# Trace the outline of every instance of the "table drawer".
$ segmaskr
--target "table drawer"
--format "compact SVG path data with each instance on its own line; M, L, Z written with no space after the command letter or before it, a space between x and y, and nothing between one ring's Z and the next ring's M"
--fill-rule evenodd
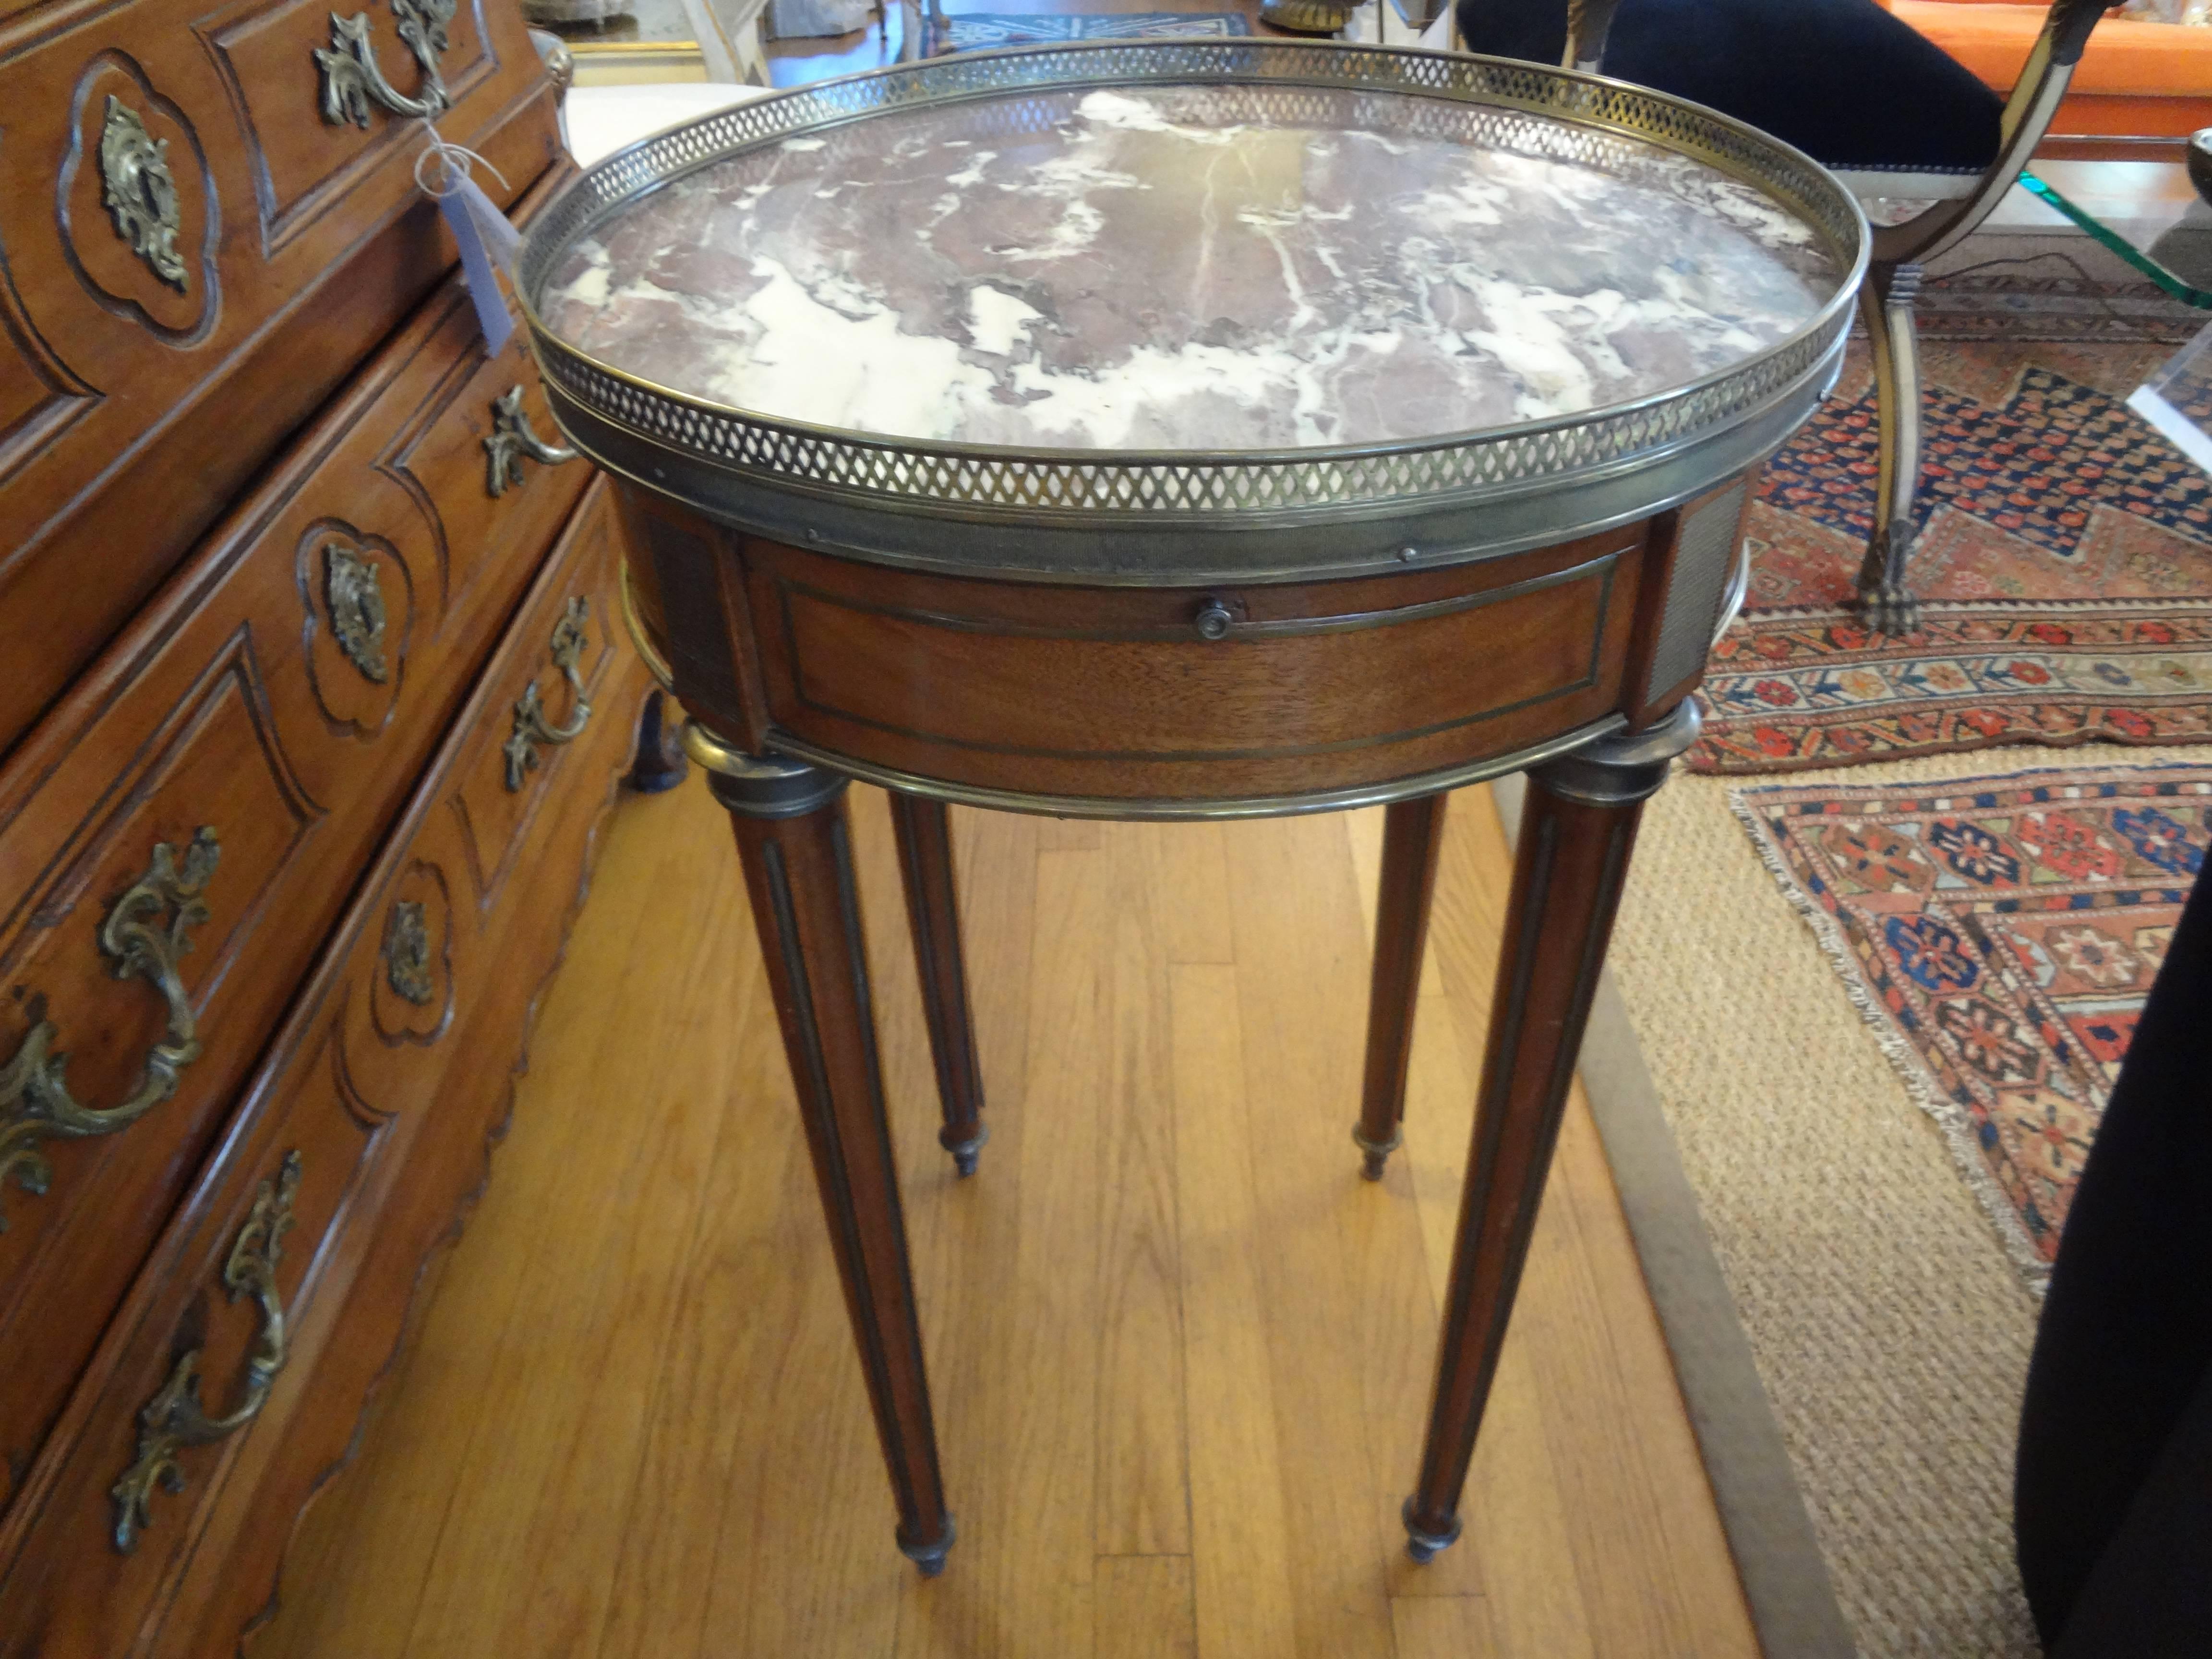
M283 441L435 283L453 257L438 215L413 184L422 127L368 101L358 125L343 97L327 117L325 82L365 83L361 58L333 51L333 18L326 0L137 0L123 5L65 0L0 21L0 644L11 666L0 683L0 754L116 631ZM558 158L552 94L514 6L434 0L405 0L360 11L380 73L412 93L422 71L395 32L402 16L416 17L452 103L439 122L447 137L482 151L513 185L486 182L506 202Z
M520 338L488 361L471 307L454 284L400 332L0 775L0 1443L9 1471L22 1469L356 879L586 480L586 466L508 459L501 400L552 430Z
M487 1139L501 1121L530 1012L576 908L586 850L631 750L646 677L619 625L617 526L602 483L580 508L245 1093L219 1151L159 1241L0 1534L0 1655L232 1652L241 1625L264 1603L294 1516L349 1443L361 1406L391 1352L421 1261L483 1177ZM292 1217L273 1278L286 1335L283 1360L250 1423L214 1438L185 1412L154 1413L173 1431L164 1440L145 1416L189 1354L210 1416L252 1402L252 1364L267 1325L254 1296L225 1293L243 1234L251 1255L280 1204ZM567 743L538 743L538 764L509 769L519 708L534 684L552 726L578 728ZM148 1479L162 1455L174 1456L177 1488ZM513 803L507 816L487 821L494 801Z
M668 508L633 490L629 507L652 564L635 590L648 635L665 642L679 689L737 687L735 707L696 692L693 706L748 746L789 741L895 772L971 786L1100 799L1258 797L1367 786L1466 766L1600 719L1616 709L1633 629L1646 538L1640 524L1547 549L1444 568L1335 581L1182 587L1048 584L890 571L726 532L716 544Z

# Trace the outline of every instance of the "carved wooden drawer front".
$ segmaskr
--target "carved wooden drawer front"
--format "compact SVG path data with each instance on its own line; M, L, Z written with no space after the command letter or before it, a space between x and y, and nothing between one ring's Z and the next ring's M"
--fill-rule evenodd
M842 561L750 538L742 544L744 584L769 722L778 732L895 769L988 787L1014 781L1078 797L1261 794L1314 786L1316 757L1333 757L1333 787L1350 787L1462 765L1613 709L1635 606L1642 532L1636 526L1552 550L1378 580L1191 588L1073 587L908 574L890 580Z
M634 711L610 708L602 685L630 649L621 618L617 520L604 487L593 495L595 511L573 532L577 574L558 593L544 591L522 616L494 679L497 713L477 725L453 795L452 808L463 828L471 899L482 908L495 904L533 841L536 818L578 744L599 723L629 719Z
M451 286L392 340L155 605L0 770L0 1422L7 1468L25 1468L99 1332L209 1144L234 1094L538 561L586 482L584 465L505 464L520 415L551 428L520 338L488 362L472 309Z
M141 0L121 5L59 0L0 21L0 754L134 611L270 454L433 284L453 255L436 215L411 178L422 128L361 89L376 79L420 94L435 67L445 136L483 152L519 191L556 158L551 98L516 7L479 0L340 0L337 25L327 0ZM357 15L367 35L358 49L343 38Z
M390 1356L422 1259L482 1176L486 1139L502 1117L537 982L513 965L550 963L580 897L578 872L633 741L646 675L620 629L600 626L603 599L615 591L618 550L604 483L576 514L246 1091L222 1152L179 1208L102 1343L0 1534L0 1648L11 1654L232 1653L241 1626L266 1603L278 1555L311 1489L344 1454L366 1395ZM583 671L593 711L577 736L530 775L526 819L488 891L476 808L483 773L505 794L502 751L521 686L548 681L547 635L579 596L590 603L592 645ZM258 1255L280 1204L290 1216L271 1277L283 1322L282 1355L272 1356ZM179 1377L198 1376L198 1412L178 1407ZM173 1467L175 1490L154 1477Z

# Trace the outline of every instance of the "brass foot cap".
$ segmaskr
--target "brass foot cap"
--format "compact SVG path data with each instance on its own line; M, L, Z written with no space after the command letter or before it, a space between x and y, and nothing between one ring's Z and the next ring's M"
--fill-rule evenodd
M1369 1139L1364 1133L1364 1126L1356 1123L1352 1133L1352 1140L1362 1151L1364 1159L1362 1173L1363 1178L1370 1182L1379 1182L1382 1177L1389 1155L1401 1144L1402 1135L1395 1127L1387 1140L1379 1142Z
M915 1563L925 1577L939 1577L945 1569L947 1556L957 1538L957 1531L952 1516L946 1516L942 1538L927 1544L916 1544L904 1536L902 1530L897 1534L897 1546L901 1552Z
M1407 1554L1416 1565L1425 1564L1458 1540L1462 1529L1462 1519L1455 1514L1447 1530L1440 1533L1425 1530L1415 1522L1415 1500L1409 1498L1401 1508L1401 1516L1408 1534Z
M983 1124L972 1138L957 1140L951 1138L951 1130L940 1130L939 1143L954 1158L957 1176L963 1178L973 1175L976 1170L981 1150L989 1139L989 1127Z

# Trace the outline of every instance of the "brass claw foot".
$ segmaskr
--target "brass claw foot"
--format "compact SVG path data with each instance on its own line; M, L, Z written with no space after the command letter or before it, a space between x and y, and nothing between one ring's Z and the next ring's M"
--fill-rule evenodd
M1900 586L1882 582L1859 593L1852 607L1870 631L1892 637L1899 637L1918 633L1923 626L1920 601Z

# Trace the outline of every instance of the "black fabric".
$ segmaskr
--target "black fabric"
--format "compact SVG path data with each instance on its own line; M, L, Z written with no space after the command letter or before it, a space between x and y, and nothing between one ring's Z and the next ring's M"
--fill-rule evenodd
M2212 880L2200 878L2179 925L2123 1066L2068 1216L2033 1355L2021 1426L2014 1493L2017 1554L2030 1606L2046 1645L2063 1659L2124 1654L2144 1659L2212 1651Z
M1771 133L1832 167L1978 172L1997 154L2002 100L1940 48L1869 0L1620 0L1601 65L1604 73L1711 106ZM1556 64L1565 48L1566 0L1457 0L1461 31L1468 51Z
M2100 1556L2051 1654L2053 1659L2199 1659L2212 1648L2212 1370L2209 1369L2130 1504L2121 1528Z

